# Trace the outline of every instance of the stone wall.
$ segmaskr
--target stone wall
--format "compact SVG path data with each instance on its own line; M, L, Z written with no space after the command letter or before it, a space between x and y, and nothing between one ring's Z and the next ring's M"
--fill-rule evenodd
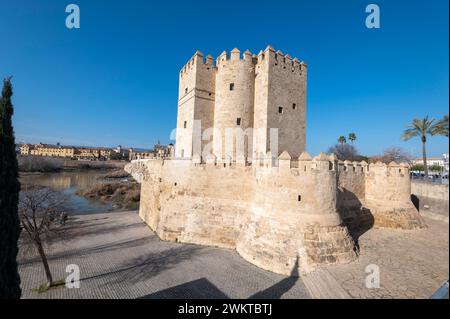
M413 180L411 184L411 198L417 209L419 209L420 214L436 220L440 220L449 223L449 185L435 184L427 182Z
M238 156L247 158L252 156L252 139L240 148L237 144L240 140L233 136L230 142L226 141L226 130L238 128L244 131L249 128L253 128L255 83L255 69L250 52L246 51L241 58L239 49L232 50L229 59L225 51L218 59L216 65L218 69L216 77L216 95L214 115L214 142L213 144L214 154L220 159L228 157L235 161Z
M193 141L197 138L200 142L203 129L213 127L214 117L215 81L215 75L216 69L210 56L204 58L201 52L197 51L194 55L182 69L179 76L178 111L177 124L175 156L185 158L191 158L195 152L200 153L207 143L207 140L198 145L193 145Z
M283 152L277 160L269 157L250 166L237 163L227 164L213 159L204 164L200 161L182 160L157 160L135 161L126 169L142 181L140 216L163 240L168 240L236 249L243 258L262 268L283 274L290 274L294 267L299 267L299 272L307 272L322 264L349 262L357 258L357 251L349 228L373 226L409 229L424 227L423 221L406 195L410 191L408 170L405 166L394 164L386 165L336 161L334 157L321 154L312 159L306 152L294 161L287 152Z
M299 265L300 271L305 272L320 264L352 261L356 256L354 244L336 209L336 172L330 169L330 164L327 158L319 157L310 162L308 171L283 165L281 159L279 166L265 165L261 166L227 165L222 163L196 164L188 160L153 160L145 162L146 172L142 182L140 216L158 235L161 239L236 249L241 256L259 267L283 274L290 274L295 265ZM320 189L314 186L320 184Z
M292 59L288 54L284 54L280 51L275 52L273 48L269 47L265 52L264 63L268 63L268 106L266 111L268 119L267 128L278 128L278 147L279 153L274 155L278 156L283 151L287 151L292 157L298 157L306 149L306 94L307 66L296 59Z
M376 226L392 228L409 229L415 229L425 227L424 221L411 201L411 182L409 176L408 164L398 164L393 162L388 165L379 162L369 166L366 176L365 189L366 187L365 205L371 212L374 217L374 222Z

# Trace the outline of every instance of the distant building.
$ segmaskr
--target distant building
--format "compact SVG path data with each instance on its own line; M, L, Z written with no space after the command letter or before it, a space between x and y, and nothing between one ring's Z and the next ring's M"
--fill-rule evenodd
M444 153L442 157L444 161L444 169L445 171L449 171L449 155L448 153Z
M114 152L114 159L129 159L129 157L130 149L126 149L124 148L120 145L119 145L113 150Z
M112 154L112 150L107 148L96 148L84 147L78 148L70 146L63 146L59 144L53 145L40 143L35 145L23 144L19 146L20 155L27 156L31 155L32 156L58 157L65 158L70 158L82 160L95 160L102 159L109 160Z
M174 153L174 146L173 144L165 145L161 145L159 141L158 142L154 147L153 154L154 152L154 157L161 158L166 158L173 157Z
M159 140L154 146L153 150L142 150L130 148L129 151L129 160L145 159L160 158L170 158L174 156L174 151L175 149L173 144L165 145L160 144Z
M54 145L40 143L36 145L30 145L26 144L21 146L20 151L21 149L21 155L46 156L49 157L61 157L70 158L74 157L76 150L74 147L62 146L60 144Z
M143 159L147 159L154 158L154 155L152 150L146 151L138 150L131 148L129 150L129 161Z
M23 155L30 155L30 145L26 144L24 144L19 146L20 154Z
M428 167L437 166L441 167L446 170L450 169L449 168L449 163L448 154L443 154L442 157L428 157L427 160L427 165ZM423 165L424 163L422 158L417 158L413 160L413 164L416 165Z
M94 160L99 159L109 160L111 157L112 151L111 149L103 148L80 148L75 155L75 158L80 159Z

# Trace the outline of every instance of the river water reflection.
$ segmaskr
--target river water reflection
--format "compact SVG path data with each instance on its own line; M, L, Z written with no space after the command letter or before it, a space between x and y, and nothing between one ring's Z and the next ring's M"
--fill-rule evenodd
M82 191L102 182L99 178L105 171L82 171L70 172L62 171L64 172L46 173L20 173L20 180L22 184L34 184L52 188L60 192L65 195L67 199L64 205L67 210L73 214L83 214L102 213L115 210L112 204L89 200L76 194L78 190Z

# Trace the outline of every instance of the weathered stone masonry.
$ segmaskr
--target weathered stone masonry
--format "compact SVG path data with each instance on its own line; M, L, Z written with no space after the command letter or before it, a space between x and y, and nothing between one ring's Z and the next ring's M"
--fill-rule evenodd
M411 186L407 164L389 164L339 161L332 155L320 154L312 159L305 151L306 129L306 64L281 53L268 46L256 56L246 51L241 59L239 49L232 50L229 58L226 52L222 53L214 65L212 56L205 57L198 51L180 72L177 135L175 159L134 161L125 168L142 184L141 191L140 217L164 240L168 240L236 249L243 258L262 268L283 274L303 272L309 272L319 265L350 262L358 256L355 234L374 226L404 229L414 229L424 227L423 221L410 200ZM220 131L237 125L244 129L250 128L261 129L266 133L247 140L248 152L238 155L232 147L230 152L223 148L223 134L212 134L212 142L199 138L209 126ZM279 129L277 153L269 144L269 131L272 127ZM196 121L202 124L199 132L194 128ZM194 142L199 140L201 145L197 149ZM203 151L212 145L209 153Z
M135 161L126 168L142 181L140 216L163 240L168 240L236 249L243 258L262 268L283 274L290 274L297 261L301 272L307 272L322 264L348 262L357 258L357 251L347 226L354 227L365 227L367 220L361 217L367 214L372 217L374 226L413 229L423 227L423 221L410 201L408 168L404 165L337 162L333 156L320 155L311 160L306 152L297 160L291 160L286 152L275 162L270 158L263 162L263 166L226 165L219 163L199 164L189 160L153 160ZM380 193L376 186L379 182L394 186Z

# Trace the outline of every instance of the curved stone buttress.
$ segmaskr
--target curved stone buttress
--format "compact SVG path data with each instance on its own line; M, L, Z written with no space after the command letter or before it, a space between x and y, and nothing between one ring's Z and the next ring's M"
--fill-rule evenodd
M276 167L269 164L259 167L253 166L225 165L221 163L198 164L187 160L147 161L145 174L142 182L140 216L163 240L168 240L236 249L241 256L250 262L262 268L282 274L291 274L294 266L299 265L299 272L307 272L322 264L348 262L355 259L357 255L354 244L336 209L336 172L332 170L329 160L324 155L313 160L299 161L296 168L291 168L290 159L286 161L281 156Z

